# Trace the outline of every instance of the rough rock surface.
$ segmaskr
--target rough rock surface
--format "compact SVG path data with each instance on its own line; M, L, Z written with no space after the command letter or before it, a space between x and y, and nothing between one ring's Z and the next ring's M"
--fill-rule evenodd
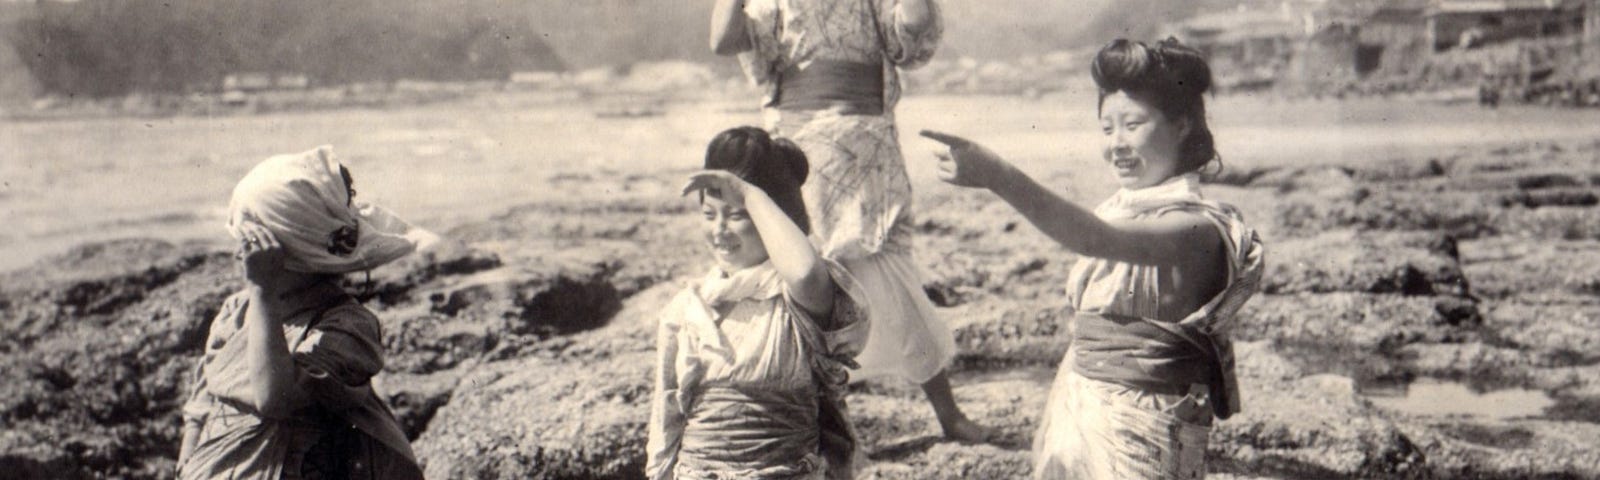
M1242 169L1207 186L1208 196L1236 204L1267 241L1269 269L1264 292L1246 305L1234 329L1245 412L1215 426L1208 451L1214 478L1600 478L1600 259L1600 209L1585 199L1600 183L1599 142L1571 145L1528 145L1350 165L1267 166ZM563 188L618 191L611 197L515 207L487 219L467 219L443 232L453 240L348 283L383 320L388 365L375 382L410 436L431 478L635 478L641 470L656 313L686 280L700 274L705 261L690 204L672 192L681 171L654 176L578 176L553 179ZM223 297L240 288L235 262L224 252L151 240L120 240L86 245L0 279L0 456L0 470L15 478L167 478L177 452L177 407L186 395L195 354ZM851 386L850 411L865 440L867 478L1017 478L1031 471L1030 440L1068 338L1062 285L1076 255L1054 245L991 195L966 190L919 191L916 258L929 274L926 290L953 329L961 352L951 368L957 399L971 417L1000 431L994 445L968 446L944 441L920 389L901 380L871 380ZM1425 379L1462 382L1481 392L1514 387L1544 395L1552 404L1540 414L1508 418L1404 413L1369 402L1377 387Z

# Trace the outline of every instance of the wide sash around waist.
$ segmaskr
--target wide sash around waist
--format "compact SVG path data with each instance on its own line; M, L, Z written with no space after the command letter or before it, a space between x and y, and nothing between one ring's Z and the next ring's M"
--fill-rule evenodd
M881 65L842 61L816 60L809 63L805 68L791 67L783 72L773 104L782 110L811 111L818 110L834 110L841 114L880 115L884 112L883 95L883 73Z
M1132 316L1086 312L1079 312L1075 317L1074 370L1084 377L1164 393L1187 393L1191 385L1196 383L1212 385L1219 381L1220 370L1208 337L1194 332L1183 332L1183 327L1173 324L1159 324L1152 320Z
M818 408L816 392L807 388L785 392L752 390L721 387L707 387L701 392L688 416L682 439L680 461L705 469L722 471L761 470L781 466L791 466L809 457L814 458L819 446Z

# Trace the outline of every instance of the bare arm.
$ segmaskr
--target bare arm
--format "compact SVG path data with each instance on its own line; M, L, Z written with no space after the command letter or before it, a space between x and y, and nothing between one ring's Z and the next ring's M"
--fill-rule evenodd
M712 51L718 55L733 55L752 49L746 28L746 20L743 13L744 0L718 0L712 9L709 45Z
M281 288L275 288L282 280L284 250L269 231L259 225L245 224L240 228L257 241L246 243L244 247L245 276L249 283L250 299L245 312L244 328L246 336L245 356L251 378L248 402L264 416L271 418L281 418L307 401L306 393L298 386L298 372L287 346L282 320L290 314L293 307L285 304L277 298Z
M271 418L280 418L290 413L296 406L304 404L306 399L305 392L298 386L298 372L289 353L281 319L289 312L260 288L252 288L251 299L245 315L245 327L247 335L246 353L253 383L251 403L264 416Z
M1041 231L1061 245L1083 255L1139 264L1171 266L1189 266L1199 259L1207 262L1216 257L1204 253L1220 251L1221 238L1206 219L1198 215L1177 212L1152 219L1116 221L1104 221L1088 210L1058 196L986 148L959 137L926 131L922 135L950 145L950 154L941 156L940 175L942 180L956 185L989 189L1016 209Z
M280 289L272 287L282 278L284 250L264 227L246 224L243 229L256 240L245 244L245 275L250 284L250 299L246 308L244 326L246 337L245 353L251 381L249 402L264 416L271 418L283 417L305 401L305 394L297 385L298 373L290 355L281 320L290 314L292 307L281 302L278 297Z
M788 287L792 299L809 312L815 314L826 314L831 311L835 286L826 266L804 233L765 192L727 172L714 170L694 174L684 192L714 188L723 193L725 201L732 203L742 201L756 228L775 268ZM741 198L727 198L730 194Z

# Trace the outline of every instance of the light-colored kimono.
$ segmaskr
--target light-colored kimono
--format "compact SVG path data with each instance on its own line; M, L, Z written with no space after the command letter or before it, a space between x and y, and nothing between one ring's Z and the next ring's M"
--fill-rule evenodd
M1122 190L1095 210L1102 219L1149 219L1172 211L1194 212L1212 221L1225 241L1229 284L1198 310L1176 322L1160 321L1158 267L1085 257L1075 264L1067 285L1077 316L1072 325L1074 341L1060 366L1035 441L1035 479L1198 479L1206 476L1205 453L1212 417L1226 418L1240 410L1229 333L1237 310L1259 289L1264 250L1259 239L1233 207L1202 199L1197 175L1190 174L1141 190ZM1118 348L1114 354L1084 352L1090 343ZM1090 324L1098 331L1080 330Z
M418 479L423 477L406 438L393 416L370 385L370 378L383 368L380 322L372 313L347 296L332 304L304 310L282 322L293 362L308 380L301 383L315 402L282 419L266 418L242 401L251 389L252 377L245 354L247 335L243 329L250 296L242 291L226 300L213 322L190 396L182 410L183 437L178 464L180 479L248 479L265 480L321 478Z
M922 383L944 369L955 356L955 345L949 326L937 315L922 289L924 274L911 258L911 189L892 111L901 96L900 70L919 67L930 61L944 30L937 0L928 1L935 20L922 31L910 31L901 16L897 0L749 0L744 8L752 49L738 55L746 77L767 90L763 110L767 130L798 143L812 167L803 192L812 225L813 238L823 256L841 262L865 289L874 321L867 345L857 360L863 367L853 375L857 379L891 375ZM784 108L781 96L785 71L802 70L824 63L877 65L878 77L865 80L881 86L873 93L882 113L864 114L829 109L803 110Z
M829 262L837 290L832 311L827 318L814 318L791 300L775 269L769 262L734 272L713 269L705 278L679 293L662 313L658 330L658 361L649 427L647 476L653 480L722 478L757 479L853 479L852 457L856 452L855 436L845 412L843 390L853 358L863 342L867 327L865 312L859 305L859 290L841 267Z

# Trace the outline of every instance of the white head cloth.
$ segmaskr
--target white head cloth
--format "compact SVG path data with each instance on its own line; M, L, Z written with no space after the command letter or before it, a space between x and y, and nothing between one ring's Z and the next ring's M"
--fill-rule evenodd
M256 165L234 188L230 203L228 229L233 238L241 239L240 222L254 221L270 231L286 251L285 266L288 270L309 273L345 273L371 269L399 258L414 251L420 243L436 238L432 233L414 227L380 207L352 202L330 145L300 153L273 156Z

